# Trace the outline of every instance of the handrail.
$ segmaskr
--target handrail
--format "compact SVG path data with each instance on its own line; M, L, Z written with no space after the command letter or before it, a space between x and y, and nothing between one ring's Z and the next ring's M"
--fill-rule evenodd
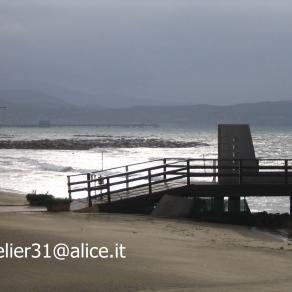
M121 166L105 169L92 172L91 173L91 174L95 174L103 172L105 172L117 169L124 168L128 167L133 166L144 164L151 163L159 161L161 161L164 159L155 159L153 160L152 160L136 163ZM74 177L78 176L85 175L88 173L82 173L78 174L70 175L70 177Z
M128 180L119 181L117 182L111 183L111 186L122 184L125 184L127 182L132 182L140 180L143 180L148 178L148 175L143 175L145 176L133 178ZM161 176L164 174L177 174L175 173L182 170L186 170L186 167L182 168L180 168L174 171L174 170L164 172L156 173L151 175L152 178L156 177Z
M169 164L164 164L157 166L150 167L138 170L136 170L128 172L126 173L129 175L138 174L136 173L144 172L150 170L154 170L162 168L166 166L166 167L170 165L172 165L176 163L180 162L182 161L177 161L179 162L167 163ZM109 176L106 177L108 178L114 178L126 175L123 172L122 174L118 174Z
M132 175L138 173L144 172L150 170L154 170L170 166L176 164L174 163L182 162L183 160L175 162L166 164L165 164L157 166L151 167L146 168L132 171L128 172L126 172L127 175ZM119 174L112 175L105 177L108 178L113 178L125 176L125 173L119 173ZM85 181L71 182L70 185L74 185L79 184L86 183L89 181L87 180L83 180ZM98 182L99 180L99 178L95 179L91 179L90 182ZM89 173L84 173L86 174L79 174L82 175L86 175ZM95 174L95 172L91 172L90 174ZM76 177L76 175L73 175L74 176ZM72 175L71 176L68 177L72 177Z

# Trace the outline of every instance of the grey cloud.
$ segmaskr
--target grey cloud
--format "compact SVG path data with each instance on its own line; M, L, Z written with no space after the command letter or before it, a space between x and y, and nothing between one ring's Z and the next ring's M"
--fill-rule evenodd
M117 0L99 1L78 1L68 0L56 1L2 0L0 4L0 78L12 80L27 80L33 83L48 83L88 92L96 96L96 103L105 102L100 99L100 93L112 93L118 96L129 96L134 104L145 104L212 103L217 104L264 100L290 99L292 90L290 79L292 72L291 52L292 48L291 19L292 7L289 1L210 1L167 0L149 1L121 1ZM123 97L115 99L114 105L123 104Z

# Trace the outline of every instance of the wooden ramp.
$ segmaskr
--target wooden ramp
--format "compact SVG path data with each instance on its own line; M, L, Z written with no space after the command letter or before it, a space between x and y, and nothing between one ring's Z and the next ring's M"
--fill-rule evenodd
M149 195L149 188L147 187L142 187L140 188L136 188L135 190L123 191L114 193L111 197L111 202L142 196ZM185 186L185 184L178 182L168 182L166 183L160 183L153 186L152 191L152 196L162 192L165 193L170 190L172 191L186 187ZM71 204L71 211L76 211L87 208L89 204L88 196L84 198L74 199ZM104 197L98 196L92 196L91 201L92 199L92 205L98 205L103 204L108 202L107 198L107 194L106 194L102 196Z

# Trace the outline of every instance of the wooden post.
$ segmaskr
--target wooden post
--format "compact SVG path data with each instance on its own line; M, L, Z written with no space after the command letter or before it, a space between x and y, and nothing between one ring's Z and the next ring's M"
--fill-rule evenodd
M164 166L163 169L164 173L163 177L164 179L164 183L166 183L167 176L166 173L167 168L166 167L166 158L164 158L163 161Z
M109 204L111 201L110 186L110 182L108 177L107 179L107 194Z
M213 159L213 177L212 182L215 183L216 183L216 161L217 160Z
M187 185L189 196L190 194L190 161L188 158L187 163Z
M285 184L288 184L288 161L289 160L285 159Z
M152 184L151 175L151 171L149 168L148 173L148 180L149 194L150 196L152 193L152 186L151 182Z
M67 176L67 181L68 189L69 199L72 200L71 193L70 177L71 176Z
M127 193L129 190L129 180L128 169L129 171L128 166L125 167L126 171L126 185Z
M88 206L91 207L92 207L91 191L91 184L90 182L91 178L91 174L89 173L87 173L87 184L88 200Z
M239 159L239 167L238 165L239 173L239 184L242 184L242 161L243 160Z

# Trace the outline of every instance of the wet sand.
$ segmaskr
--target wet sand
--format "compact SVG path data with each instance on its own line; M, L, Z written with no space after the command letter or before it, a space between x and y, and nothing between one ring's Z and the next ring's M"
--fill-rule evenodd
M27 204L27 201L25 197L25 194L19 194L7 191L0 191L0 206L15 205L23 205Z
M25 197L25 194L18 194L10 192L0 192L0 213L15 212L31 212L44 211L47 209L44 207L31 207L28 203Z
M63 213L51 214L43 212L0 212L0 235L1 247L7 242L22 246L27 246L35 242L42 244L48 243L52 246L62 241L72 246L87 242L91 245L112 247L116 242L126 245L126 259L68 259L64 261L53 259L0 259L0 291L169 291L173 292L194 291L291 291L292 283L292 246L264 233L258 233L244 227L228 226L154 218L143 216ZM1 198L1 202L12 200Z

